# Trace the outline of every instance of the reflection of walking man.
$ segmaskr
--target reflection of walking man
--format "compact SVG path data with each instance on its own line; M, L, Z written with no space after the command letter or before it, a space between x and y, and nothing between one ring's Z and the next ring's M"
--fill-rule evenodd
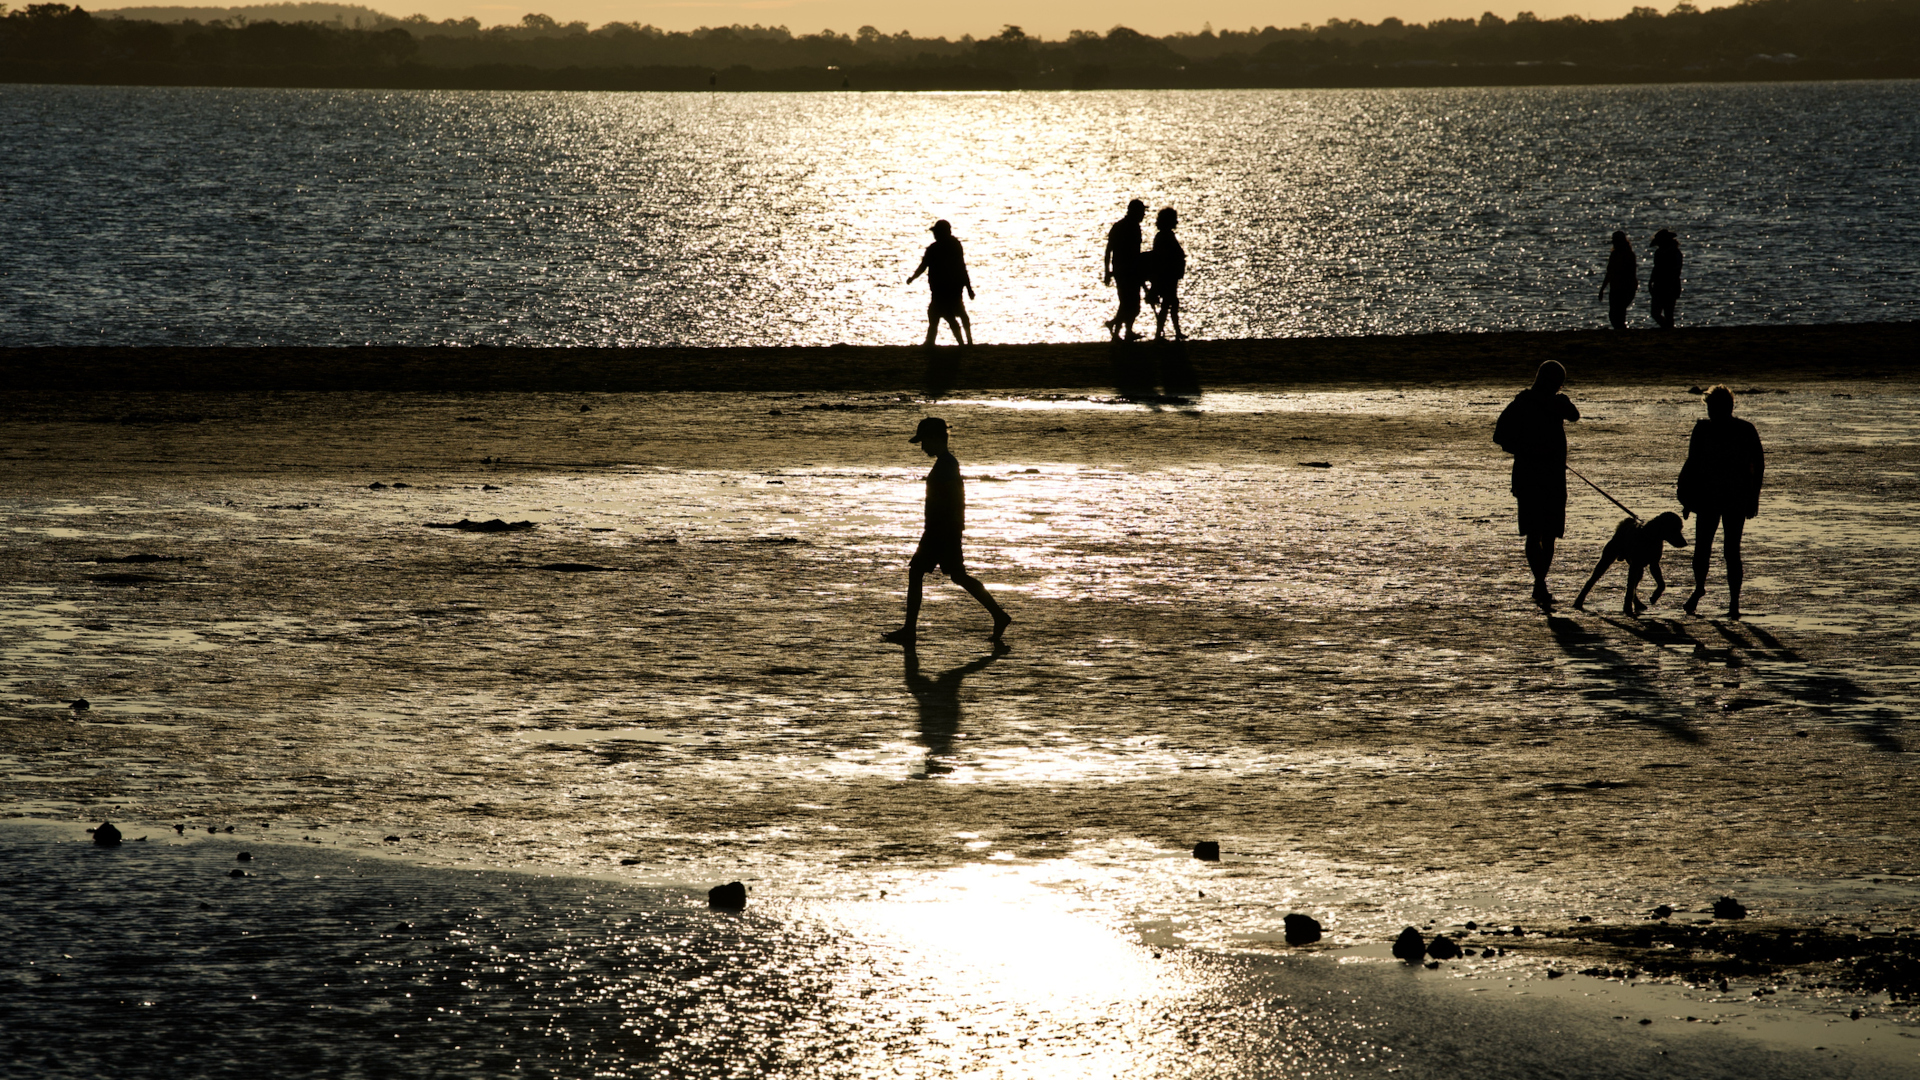
M1710 387L1704 398L1709 417L1696 423L1691 436L1689 453L1678 480L1677 495L1684 512L1697 514L1693 559L1694 589L1684 605L1685 612L1693 615L1704 596L1715 529L1723 528L1723 550L1729 594L1728 619L1740 619L1740 596L1744 574L1741 546L1745 521L1756 516L1764 471L1764 449L1753 423L1733 417L1734 396L1726 386Z
M930 678L921 673L917 649L910 643L904 650L905 682L918 707L920 740L927 751L925 774L929 776L952 771L942 760L952 757L953 742L959 731L961 716L960 691L963 678L982 670L1009 651L1005 644L997 644L989 655Z
M936 343L940 320L945 319L958 343L972 345L970 320L961 298L963 288L969 298L976 298L965 263L962 245L952 234L949 222L943 219L935 222L931 229L935 239L927 248L918 267L908 280L909 285L924 273L928 276L931 298L928 310L929 325L924 345L931 346Z
M924 417L909 442L920 444L925 453L936 461L926 480L925 529L909 565L909 582L904 627L883 635L886 640L912 646L917 640L917 617L922 603L923 579L928 571L940 568L984 606L994 619L990 640L998 642L1012 620L979 580L966 573L962 553L962 535L964 528L964 484L956 457L949 450L949 428L942 418Z
M1103 258L1103 282L1117 287L1118 309L1115 316L1105 324L1113 340L1137 340L1139 336L1132 327L1140 311L1142 222L1147 211L1144 202L1135 198L1129 202L1126 215L1110 228Z
M1609 309L1611 326L1616 329L1625 329L1627 325L1627 312L1638 289L1637 260L1625 231L1615 231L1612 235L1612 247L1599 295L1604 298L1611 289Z
M1675 234L1663 228L1652 238L1653 262L1648 283L1650 294L1652 316L1659 326L1669 330L1675 326L1674 310L1682 288L1682 270L1683 258Z
M1564 535L1567 494L1566 469L1568 447L1563 422L1580 420L1579 411L1560 390L1565 380L1565 369L1555 361L1541 363L1532 386L1517 395L1498 418L1493 440L1514 457L1510 490L1518 502L1518 530L1525 538L1525 553L1533 579L1532 600L1549 609L1554 602L1546 582L1558 538Z

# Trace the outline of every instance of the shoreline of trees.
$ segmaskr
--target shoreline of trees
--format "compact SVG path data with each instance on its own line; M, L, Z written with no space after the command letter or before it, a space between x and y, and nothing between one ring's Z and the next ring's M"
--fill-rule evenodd
M1427 24L1333 20L1323 26L1149 36L1121 27L1047 42L1011 25L985 39L916 38L863 27L857 34L794 35L781 27L727 27L677 33L615 22L594 30L530 14L516 26L481 28L475 19L432 23L419 16L374 26L270 21L163 22L101 17L61 3L34 4L14 12L0 5L0 82L119 85L429 89L748 91L1179 89L1494 86L1920 78L1920 0L1745 0L1733 6L1700 12L1684 0L1665 15L1647 7L1615 20L1499 18L1437 20Z

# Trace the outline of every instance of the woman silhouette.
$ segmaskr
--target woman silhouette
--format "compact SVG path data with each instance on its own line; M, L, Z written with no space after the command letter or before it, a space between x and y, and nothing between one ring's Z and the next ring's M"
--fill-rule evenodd
M1741 548L1745 521L1756 516L1764 469L1764 450L1753 424L1733 417L1734 396L1726 386L1714 385L1703 396L1709 417L1696 423L1691 435L1689 453L1678 480L1677 495L1684 513L1698 514L1693 557L1694 589L1683 607L1692 616L1704 594L1715 528L1724 526L1723 553L1730 597L1727 618L1740 619L1740 594L1744 575Z
M1176 341L1186 338L1180 327L1178 286L1186 271L1185 253L1174 232L1178 222L1178 213L1170 206L1158 212L1156 219L1157 231L1147 260L1148 276L1151 280L1149 300L1157 299L1155 340L1163 340L1166 322L1171 318Z

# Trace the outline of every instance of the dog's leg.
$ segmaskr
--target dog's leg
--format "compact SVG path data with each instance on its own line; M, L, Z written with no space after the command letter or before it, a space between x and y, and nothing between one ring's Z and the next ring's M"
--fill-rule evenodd
M1646 606L1650 607L1658 602L1666 588L1661 566L1661 561L1656 557L1649 565L1648 569L1655 583L1655 587L1648 599Z
M1623 603L1623 613L1631 617L1637 617L1645 605L1640 602L1637 593L1645 568L1639 564L1629 563L1628 572L1628 581L1625 599Z
M1573 605L1574 610L1584 610L1584 601L1591 590L1615 561L1612 555L1609 551L1603 551L1600 561L1588 580L1583 587Z

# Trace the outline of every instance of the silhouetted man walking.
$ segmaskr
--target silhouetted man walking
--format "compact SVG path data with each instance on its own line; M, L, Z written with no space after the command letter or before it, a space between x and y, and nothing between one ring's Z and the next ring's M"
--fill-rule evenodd
M969 298L976 298L965 263L963 247L952 235L950 223L943 219L936 221L930 230L936 239L927 247L918 268L908 279L908 285L925 273L928 277L931 295L928 311L929 326L924 344L931 347L936 343L940 320L944 318L949 325L957 343L972 345L970 319L960 296L963 288Z
M961 549L965 510L964 484L956 457L949 450L949 429L943 418L923 417L911 441L936 461L926 480L925 523L922 537L909 565L909 581L904 627L883 635L886 640L910 646L917 642L917 617L922 604L923 580L928 571L940 569L968 592L992 615L993 629L989 639L998 643L1012 620L979 580L966 573Z
M1105 324L1113 340L1137 340L1140 336L1132 329L1140 309L1142 256L1141 251L1142 238L1141 225L1146 213L1145 203L1135 198L1129 202L1126 215L1110 228L1103 258L1103 282L1118 287L1118 309L1115 316Z
M1533 577L1533 601L1550 610L1554 602L1546 581L1558 540L1564 533L1567 496L1566 469L1568 446L1562 422L1580 420L1578 410L1560 390L1565 380L1565 369L1554 360L1541 363L1532 386L1520 392L1503 411L1496 424L1494 441L1514 457L1510 488L1517 501L1519 531L1525 538L1526 557Z

